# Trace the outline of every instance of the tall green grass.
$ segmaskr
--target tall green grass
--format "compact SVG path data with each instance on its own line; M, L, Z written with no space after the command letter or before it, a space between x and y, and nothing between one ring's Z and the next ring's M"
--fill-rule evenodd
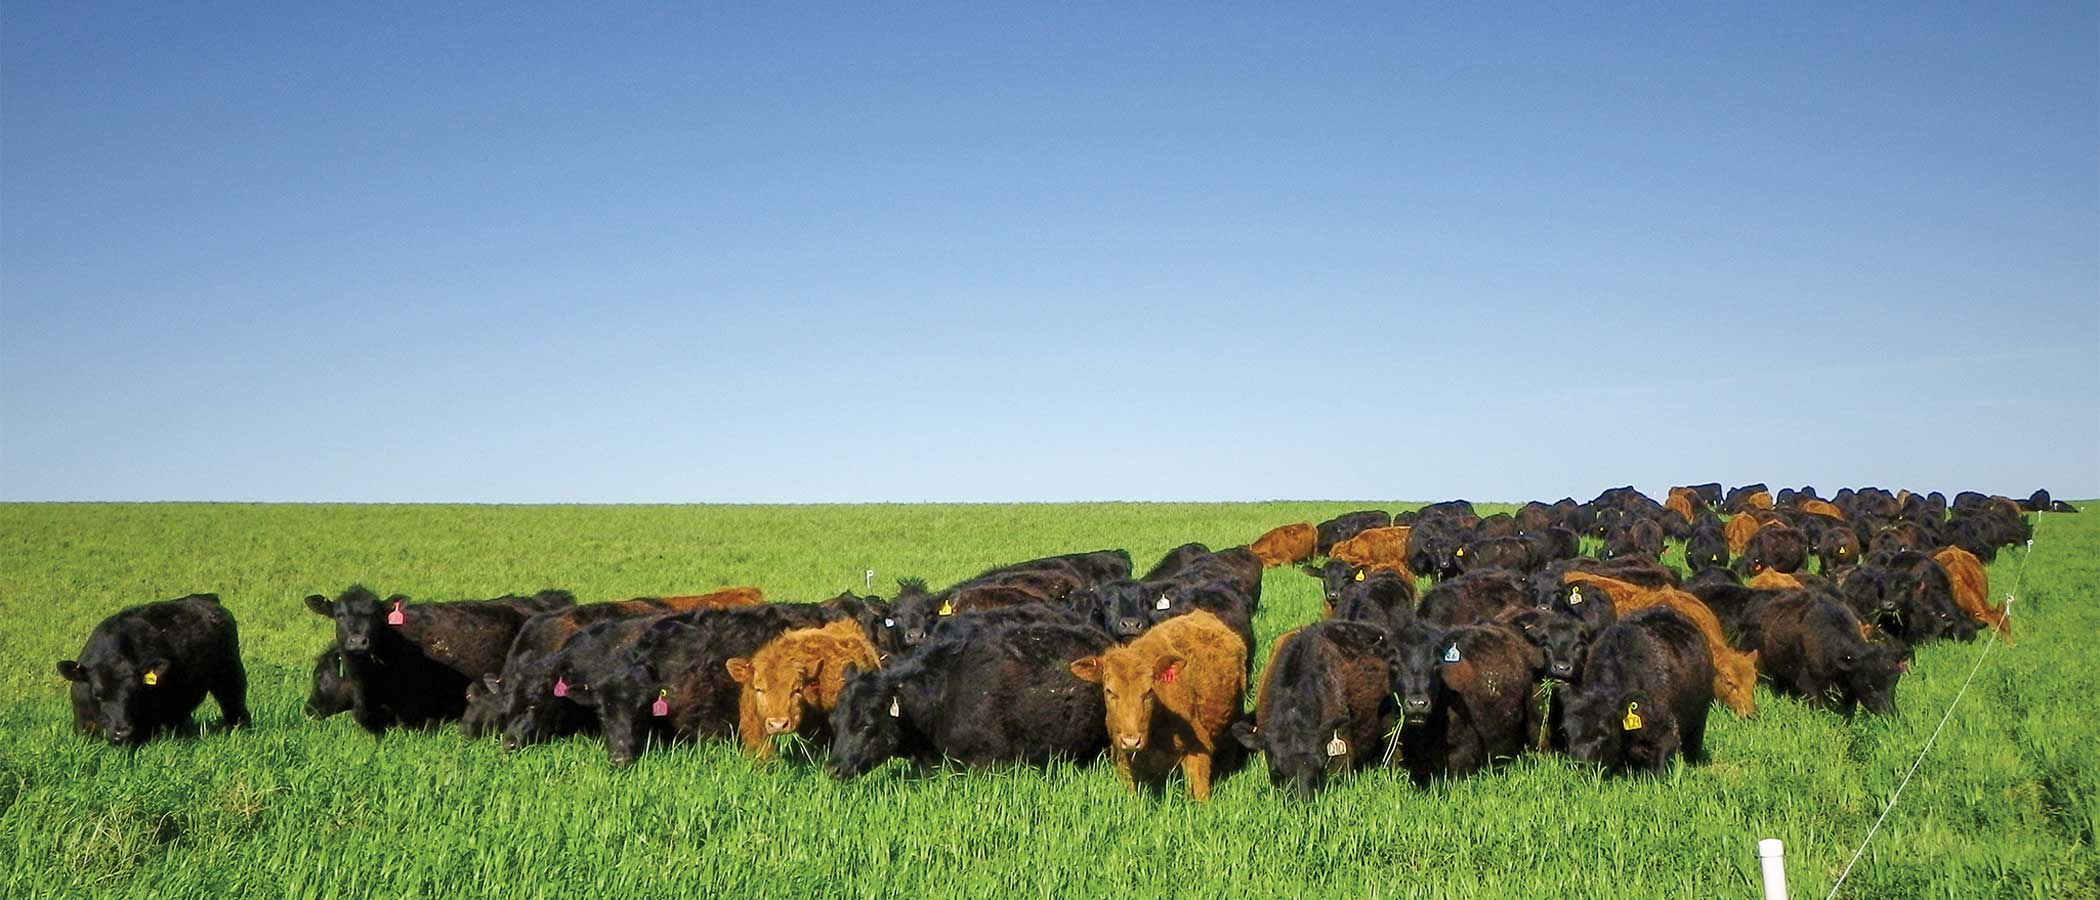
M1305 804L1271 789L1259 762L1220 784L1213 804L1126 795L1107 766L910 777L896 766L852 783L834 783L803 755L757 767L723 744L657 748L629 770L612 771L598 743L578 738L512 755L446 730L369 739L344 717L314 724L299 715L310 660L332 632L297 601L356 582L436 600L563 586L590 600L758 583L775 599L822 599L876 571L878 589L911 574L941 584L997 563L1074 550L1126 546L1142 566L1181 541L1236 545L1272 526L1371 504L1264 503L929 506L659 507L0 505L0 896L439 896L1137 896L1755 896L1755 839L1784 838L1796 896L1824 894L1958 689L1982 645L1936 645L1920 651L1893 718L1846 721L1761 692L1759 717L1740 721L1715 707L1710 762L1654 779L1606 780L1560 757L1527 757L1491 773L1422 790L1384 772L1353 778ZM2015 613L2019 644L1996 650L1844 891L1854 897L2098 896L2100 656L2100 514L2045 516ZM72 735L56 659L73 656L95 622L124 604L214 590L239 617L256 721L251 730L121 752ZM1317 584L1287 569L1266 579L1259 643L1319 613ZM1990 569L1995 593L2008 591L2023 553L2013 550Z

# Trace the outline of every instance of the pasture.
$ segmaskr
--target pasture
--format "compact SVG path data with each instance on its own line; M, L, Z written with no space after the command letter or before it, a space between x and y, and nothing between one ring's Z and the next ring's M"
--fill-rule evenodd
M836 783L801 753L756 766L726 743L653 749L627 770L613 770L599 741L577 737L511 754L447 728L371 739L344 716L317 723L301 715L312 658L333 633L299 598L357 582L434 601L563 586L585 601L758 584L775 600L815 600L860 587L867 568L884 596L906 575L943 585L997 563L1075 550L1126 547L1141 568L1184 540L1231 547L1281 523L1320 518L1378 503L580 507L576 506L0 505L0 895L209 897L938 896L1756 896L1756 838L1785 839L1795 897L1822 897L1951 701L1984 643L1926 645L1899 689L1897 716L1845 721L1759 689L1756 719L1713 711L1709 762L1650 779L1605 779L1564 757L1528 756L1483 775L1419 790L1399 774L1369 773L1302 803L1271 787L1258 758L1201 806L1176 790L1157 801L1126 794L1107 764L911 778L899 763L852 783ZM2043 515L2013 616L2019 643L1993 653L1843 893L1857 897L2100 897L2100 511ZM215 590L239 619L256 725L241 733L155 742L132 754L73 735L55 660L72 656L97 620L127 604ZM1319 584L1290 568L1268 570L1257 628L1259 656L1277 633L1320 616ZM1994 597L2010 591L2024 551L2007 551L1989 570Z

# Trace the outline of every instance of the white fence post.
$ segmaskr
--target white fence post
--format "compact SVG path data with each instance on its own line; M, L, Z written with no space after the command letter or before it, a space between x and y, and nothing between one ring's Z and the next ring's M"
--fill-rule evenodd
M1777 839L1764 839L1759 841L1757 850L1761 865L1764 900L1787 900L1787 892L1783 856L1783 843Z

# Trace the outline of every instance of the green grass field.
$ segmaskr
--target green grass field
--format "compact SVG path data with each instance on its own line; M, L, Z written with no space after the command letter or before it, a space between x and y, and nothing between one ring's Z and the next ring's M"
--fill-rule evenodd
M1401 896L1756 897L1756 838L1785 839L1795 897L1822 897L1955 694L1984 644L1924 647L1899 692L1899 716L1846 722L1761 691L1759 717L1738 721L1716 706L1708 744L1714 760L1658 779L1606 780L1562 757L1527 757L1489 774L1424 790L1383 772L1346 780L1308 804L1271 789L1259 763L1220 784L1213 804L1126 795L1107 765L909 778L898 765L852 783L836 783L802 757L755 767L726 744L662 748L615 772L597 741L577 738L511 755L450 729L371 740L344 716L317 724L300 715L311 659L333 632L298 601L357 582L426 599L460 599L558 585L589 601L757 583L774 599L823 599L876 570L881 593L900 575L946 583L996 563L1073 550L1125 546L1142 567L1184 540L1229 547L1280 523L1324 517L1365 503L928 506L561 507L153 505L0 505L0 894L7 897L818 896ZM1847 897L2100 897L2100 604L2100 513L2045 515L2013 614L2019 644L1997 648L1845 889ZM55 660L74 656L92 626L122 605L215 590L239 618L256 722L247 732L158 742L131 754L73 735ZM1317 583L1290 570L1270 570L1258 629L1261 641L1319 614ZM2023 552L2011 550L1990 569L1994 595L2009 592Z

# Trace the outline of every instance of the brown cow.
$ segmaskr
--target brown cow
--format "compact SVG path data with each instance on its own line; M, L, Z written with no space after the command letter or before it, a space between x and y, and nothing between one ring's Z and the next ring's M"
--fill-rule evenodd
M1664 504L1665 509L1676 512L1688 522L1695 521L1696 512L1702 505L1699 497L1693 489L1685 487L1672 487Z
M1199 610L1163 621L1130 643L1070 663L1070 669L1078 678L1103 685L1106 726L1117 771L1128 787L1160 792L1171 769L1180 767L1196 801L1209 800L1215 756L1238 746L1228 730L1241 715L1240 703L1245 686L1245 657L1248 649L1234 630L1208 611Z
M1757 516L1746 512L1731 517L1724 526L1724 536L1728 544L1731 557L1739 557L1753 535L1762 527L1762 523Z
M1833 504L1823 500L1810 498L1796 501L1796 509L1801 513L1820 516L1839 521L1846 519L1841 510Z
M760 605L765 601L761 588L747 586L727 588L700 595L686 595L651 598L665 610L683 612L701 608L728 608Z
M1744 583L1746 587L1759 590L1774 590L1797 589L1803 586L1801 581L1794 574L1780 572L1773 569L1767 569L1754 576Z
M1602 590L1612 601L1615 609L1621 607L1626 601L1643 591L1649 589L1628 582L1584 571L1568 571L1562 575L1562 584L1577 584L1593 586Z
M1715 697L1739 716L1748 717L1755 713L1754 689L1757 679L1758 651L1740 652L1727 642L1717 617L1698 597L1677 589L1645 590L1623 599L1617 594L1611 594L1618 615L1623 617L1635 610L1651 606L1666 605L1683 615L1699 629L1713 658Z
M1979 559L1972 553L1959 547L1949 546L1936 551L1932 557L1947 575L1952 588L1956 604L1967 614L1997 631L2004 637L2008 645L2012 644L2013 636L2005 610L2002 606L1992 606L1989 601L1987 575Z
M1751 509L1769 510L1773 509L1775 505L1772 495L1765 491L1757 491L1745 497L1745 502Z
M1263 534L1250 545L1250 549L1261 561L1264 567L1274 567L1292 564L1310 559L1316 553L1316 527L1307 521L1277 527Z
M821 741L842 686L844 667L851 663L865 672L880 667L879 655L855 620L841 618L822 627L788 630L759 648L752 656L727 659L724 667L740 686L738 728L744 752L757 760L773 757L772 735L801 732L814 741Z
M1335 544L1330 550L1329 558L1368 570L1385 569L1397 572L1408 578L1416 577L1406 564L1411 526L1391 526L1364 530L1353 537Z

